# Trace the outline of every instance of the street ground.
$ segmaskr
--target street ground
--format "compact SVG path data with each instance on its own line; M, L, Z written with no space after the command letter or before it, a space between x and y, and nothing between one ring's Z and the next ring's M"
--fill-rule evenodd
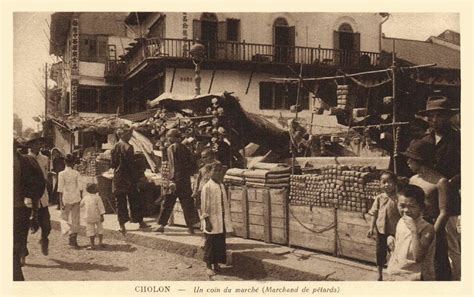
M82 236L77 237L81 249L77 250L69 248L67 244L67 236L62 235L59 231L52 230L50 236L49 256L42 255L39 243L39 233L28 236L28 246L30 254L26 259L26 266L22 267L26 281L61 281L126 280L130 281L139 280L156 281L160 280L175 281L216 281L251 280L253 276L249 273L244 273L235 270L231 267L223 267L222 275L218 275L208 278L204 262L196 259L186 257L121 241L104 238L105 248L98 250L85 250L89 243L89 238ZM258 279L261 280L276 280L270 278Z

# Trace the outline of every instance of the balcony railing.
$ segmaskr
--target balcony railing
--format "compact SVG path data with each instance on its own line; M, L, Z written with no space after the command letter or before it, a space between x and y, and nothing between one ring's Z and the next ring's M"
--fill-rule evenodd
M204 42L206 53L206 60L213 61L234 61L239 62L243 61L267 63L320 65L333 66L344 68L357 67L367 67L379 65L380 54L375 52L355 51L351 51L323 48L319 47L317 48L294 46L285 46L239 42L227 42L220 41L216 42ZM165 38L167 39L152 38L148 39L141 39L137 41L137 45L126 55L127 67L128 72L132 71L135 67L148 58L155 57L190 58L189 49L194 42L193 40L175 39Z

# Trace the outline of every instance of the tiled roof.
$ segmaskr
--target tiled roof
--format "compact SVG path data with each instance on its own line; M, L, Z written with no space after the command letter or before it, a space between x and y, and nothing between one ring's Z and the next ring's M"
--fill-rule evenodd
M153 108L155 109L149 109L144 111L131 114L121 115L120 114L120 118L126 119L135 122L139 122L148 119L156 114L158 108Z
M409 62L410 63L417 65L436 63L436 67L443 68L460 69L460 52L456 50L437 44L424 41L413 40L392 38L382 38L382 51L391 53L393 48L393 41L395 41L395 51L398 58Z

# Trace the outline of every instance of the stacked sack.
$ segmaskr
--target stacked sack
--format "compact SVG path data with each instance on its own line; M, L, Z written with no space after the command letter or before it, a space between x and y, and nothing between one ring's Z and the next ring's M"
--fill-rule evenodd
M246 186L259 187L280 188L285 187L289 187L290 177L290 168L286 164L270 163L260 163L254 166L255 169L245 171L244 173L245 179Z
M244 175L245 169L235 168L230 168L232 169L228 169L224 177L224 183L228 185L232 185L239 186L245 185L245 179Z
M337 207L344 210L361 212L366 213L373 199L373 194L376 193L373 189L376 182L371 181L374 175L375 168L371 167L330 165L322 168L320 174L316 175L295 175L291 176L290 187L290 200L292 205L307 205L325 207Z

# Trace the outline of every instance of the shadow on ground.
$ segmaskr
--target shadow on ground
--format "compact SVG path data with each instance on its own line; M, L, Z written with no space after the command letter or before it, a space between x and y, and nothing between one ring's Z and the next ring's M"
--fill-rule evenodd
M107 272L121 272L130 270L126 267L117 266L113 265L105 265L93 263L73 262L69 262L56 259L49 259L57 264L55 265L31 264L28 264L28 266L36 268L63 269L74 271L84 271L97 270Z

